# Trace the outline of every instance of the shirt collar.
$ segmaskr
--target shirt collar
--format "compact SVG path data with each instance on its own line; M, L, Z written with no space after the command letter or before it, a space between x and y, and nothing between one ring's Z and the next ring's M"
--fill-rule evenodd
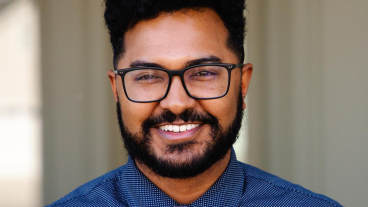
M120 178L121 182L124 182L123 195L126 199L130 207L131 206L184 206L186 205L181 205L176 202L151 182L136 166L132 158L129 157L126 167L126 171L122 173ZM238 204L242 194L244 183L244 175L238 162L233 147L232 149L229 164L224 172L211 188L203 195L198 199L188 206L238 206Z

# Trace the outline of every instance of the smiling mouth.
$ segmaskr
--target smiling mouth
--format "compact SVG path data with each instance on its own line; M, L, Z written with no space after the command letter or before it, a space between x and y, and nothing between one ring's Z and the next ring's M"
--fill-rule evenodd
M163 131L168 132L176 132L174 133L185 132L196 128L201 125L197 124L187 124L179 125L169 124L167 125L163 125L159 127L158 128Z

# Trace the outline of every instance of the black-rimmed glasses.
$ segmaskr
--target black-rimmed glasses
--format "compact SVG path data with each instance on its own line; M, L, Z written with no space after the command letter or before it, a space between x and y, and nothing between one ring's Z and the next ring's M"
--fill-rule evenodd
M237 67L241 67L245 64L231 64L219 63L217 64L203 64L190 66L179 70L172 70L156 67L143 67L122 69L114 70L115 74L120 75L122 79L124 91L128 99L133 102L144 103L159 101L166 97L170 89L172 78L174 76L180 76L184 88L189 97L196 99L215 99L220 98L226 95L228 91L230 83L231 71Z

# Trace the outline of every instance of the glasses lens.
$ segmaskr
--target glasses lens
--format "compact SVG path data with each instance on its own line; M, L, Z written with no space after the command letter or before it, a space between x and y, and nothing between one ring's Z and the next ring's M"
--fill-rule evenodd
M189 93L194 97L199 98L213 98L221 96L225 94L227 90L229 78L228 70L224 67L220 66L202 66L198 67L192 68L185 72L184 76L185 84Z
M138 101L153 101L162 98L165 94L168 87L169 78L167 73L163 71L154 69L138 69L140 70L135 70L127 72L124 77L124 82L125 88L127 95L131 100Z

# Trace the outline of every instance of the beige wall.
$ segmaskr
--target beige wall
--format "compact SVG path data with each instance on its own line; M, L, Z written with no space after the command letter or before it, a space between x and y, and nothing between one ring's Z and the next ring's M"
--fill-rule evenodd
M254 63L255 67L249 95L250 104L249 125L250 163L286 179L299 184L319 193L325 194L347 206L368 206L368 136L368 57L368 1L362 0L347 1L341 0L311 0L307 1L279 0L248 0L249 14L248 60Z
M43 120L44 158L44 203L48 204L60 198L78 186L125 163L126 158L120 138L116 121L114 99L111 92L107 73L112 67L112 58L107 33L104 27L102 1L76 0L61 1L57 0L39 0L41 13L42 67Z
M367 0L320 0L300 1L294 0L248 0L249 10L247 49L247 60L255 64L255 69L248 99L249 110L247 124L249 131L249 146L248 161L252 164L291 181L302 185L316 192L325 194L347 206L368 206L368 177L368 151L366 151L368 130L368 95L368 58ZM125 157L116 122L114 103L106 74L108 70L112 68L110 47L108 43L108 36L103 24L101 1L73 0L60 1L56 0L40 0L41 24L44 136L44 202L49 203L59 198L78 186L124 163Z

